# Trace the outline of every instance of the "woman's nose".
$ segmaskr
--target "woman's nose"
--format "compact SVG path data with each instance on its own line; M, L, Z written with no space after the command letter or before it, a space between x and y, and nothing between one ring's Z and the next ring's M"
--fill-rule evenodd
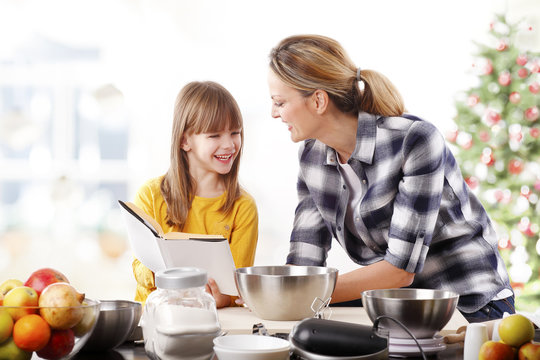
M275 106L272 106L271 111L271 117L275 118L279 118L280 117L278 112Z

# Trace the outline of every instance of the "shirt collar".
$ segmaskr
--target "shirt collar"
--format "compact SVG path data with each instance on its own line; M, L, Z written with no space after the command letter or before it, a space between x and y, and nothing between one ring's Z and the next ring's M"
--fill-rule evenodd
M376 140L377 122L379 116L374 115L364 112L360 112L358 116L358 123L356 137L356 145L351 157L364 163L372 164L374 153ZM333 148L326 146L326 165L332 165L337 166L338 164L335 150Z

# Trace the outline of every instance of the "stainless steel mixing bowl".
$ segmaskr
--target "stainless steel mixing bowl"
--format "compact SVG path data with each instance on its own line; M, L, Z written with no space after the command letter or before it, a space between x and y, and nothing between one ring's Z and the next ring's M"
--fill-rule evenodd
M373 323L379 316L384 315L389 316L397 320L407 327L417 338L431 338L449 322L457 306L459 295L451 291L441 290L419 289L402 288L400 289L392 289L370 290L362 292L363 304L370 319ZM387 329L390 333L390 337L397 338L410 338L409 334L393 321L386 319L381 319L379 323L379 329Z
M249 308L259 317L266 320L300 320L314 315L311 306L316 298L325 301L332 295L337 279L338 270L334 268L311 266L256 266L252 267L240 268L236 270L236 282L240 295Z
M81 351L85 352L106 351L114 348L120 345L127 340L137 326L142 313L142 306L139 302L124 300L100 300L101 305L99 316L95 327L90 337L83 347Z

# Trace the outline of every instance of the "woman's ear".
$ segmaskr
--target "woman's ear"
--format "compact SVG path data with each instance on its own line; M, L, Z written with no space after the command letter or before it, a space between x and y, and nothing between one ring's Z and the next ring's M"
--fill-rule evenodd
M323 90L318 89L312 94L313 104L315 107L316 112L319 114L323 114L326 110L328 106L329 102L329 98L327 92Z

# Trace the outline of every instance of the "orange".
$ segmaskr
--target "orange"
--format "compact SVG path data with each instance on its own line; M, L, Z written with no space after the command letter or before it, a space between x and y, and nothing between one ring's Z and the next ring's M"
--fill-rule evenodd
M47 322L40 316L36 314L31 314L22 317L16 321L13 330L13 340L17 347L23 350L31 352L40 350L46 346L51 336L51 331Z

